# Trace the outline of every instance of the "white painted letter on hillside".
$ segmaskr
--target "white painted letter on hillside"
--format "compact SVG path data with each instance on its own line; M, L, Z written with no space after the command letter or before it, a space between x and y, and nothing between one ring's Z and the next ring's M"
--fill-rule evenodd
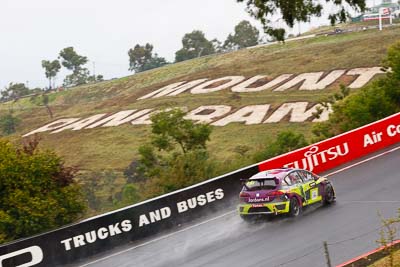
M263 75L258 75L247 80L235 86L230 89L234 92L256 92L265 90L270 89L279 84L290 78L293 74L283 74L278 77L270 81L263 85L256 87L251 88L247 87L249 86L257 81L266 77L268 76Z
M231 108L230 106L220 105L215 105L211 106L201 106L198 108L188 113L184 118L188 119L202 123L210 123L215 119L223 116L230 112Z
M385 72L381 70L381 67L373 67L371 68L357 68L349 70L346 74L347 75L359 75L355 81L349 85L349 88L360 88L367 84L376 74L380 74L385 73Z
M24 137L37 133L43 132L50 131L64 127L79 120L81 118L68 118L64 119L60 119L58 120L41 127L22 136Z
M293 87L300 83L302 83L299 90L319 90L324 89L328 86L334 82L344 74L346 70L334 70L325 77L321 79L321 78L324 73L325 72L304 73L297 76L288 82L284 84L273 91L284 91Z
M192 81L191 81L187 83L183 82L173 83L175 84L168 85L162 88L152 92L142 97L138 98L138 100L146 99L151 97L152 98L156 98L164 96L174 96L184 92L185 91L207 80L208 79L200 79Z
M112 115L98 121L86 127L85 129L89 129L97 127L101 125L103 126L101 127L111 127L118 126L122 124L127 123L144 115L150 112L153 109L144 109L146 110L141 110L136 112L136 110L130 110L118 112Z
M191 88L191 93L194 94L200 94L214 92L229 88L245 79L245 77L241 76L226 76L228 77L224 77L212 80L209 81L199 85L192 89ZM228 81L219 86L208 88L206 88L214 84L215 83L222 82L224 81Z
M212 124L212 125L217 126L224 126L230 123L235 122L243 122L247 125L256 124L260 124L267 113L269 109L270 105L266 104L267 105L256 105L248 106L244 107L232 114L213 123Z
M273 123L280 122L283 118L289 114L290 114L290 117L289 121L292 122L303 122L305 121L313 115L313 113L317 111L317 105L316 105L311 108L307 110L308 102L296 102L292 103L285 103L280 106L264 123Z
M76 131L76 130L80 130L96 121L101 118L107 114L98 114L78 121L61 128L51 132L52 134L55 133L56 133L69 129Z

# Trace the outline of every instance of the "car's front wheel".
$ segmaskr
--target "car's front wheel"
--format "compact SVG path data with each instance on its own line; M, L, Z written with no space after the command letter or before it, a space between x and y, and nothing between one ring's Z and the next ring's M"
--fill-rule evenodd
M323 202L324 205L328 205L332 204L335 200L335 197L334 190L331 184L327 184L325 190L325 194Z
M289 215L292 217L297 217L301 212L301 206L297 198L296 197L292 197L290 201L290 206Z

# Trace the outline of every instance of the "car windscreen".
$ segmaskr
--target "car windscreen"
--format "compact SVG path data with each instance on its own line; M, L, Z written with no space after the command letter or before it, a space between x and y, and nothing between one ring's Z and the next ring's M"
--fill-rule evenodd
M249 190L251 191L260 190L272 190L277 188L276 180L274 179L259 179L257 180L249 180L245 183L245 187Z

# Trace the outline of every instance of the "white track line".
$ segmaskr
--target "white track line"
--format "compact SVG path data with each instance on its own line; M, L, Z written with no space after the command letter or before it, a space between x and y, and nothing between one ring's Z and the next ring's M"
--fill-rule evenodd
M135 249L151 244L170 237L176 234L178 234L197 227L215 220L219 219L237 211L235 209L213 218L207 220L202 222L174 232L146 242L136 246L129 248L107 256L93 261L79 266L80 267L84 267L103 261L116 256ZM337 170L333 172L324 176L331 176L351 168L357 166L374 159L379 157L393 152L400 149L400 146L397 147L379 154L361 161L356 163Z

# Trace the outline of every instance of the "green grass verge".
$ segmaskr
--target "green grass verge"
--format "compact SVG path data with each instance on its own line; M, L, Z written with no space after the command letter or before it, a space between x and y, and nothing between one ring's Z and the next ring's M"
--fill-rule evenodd
M372 264L368 265L368 267L392 267L390 264L390 256L387 256L377 261ZM400 249L399 249L395 251L393 256L394 258L394 263L393 267L400 267Z

